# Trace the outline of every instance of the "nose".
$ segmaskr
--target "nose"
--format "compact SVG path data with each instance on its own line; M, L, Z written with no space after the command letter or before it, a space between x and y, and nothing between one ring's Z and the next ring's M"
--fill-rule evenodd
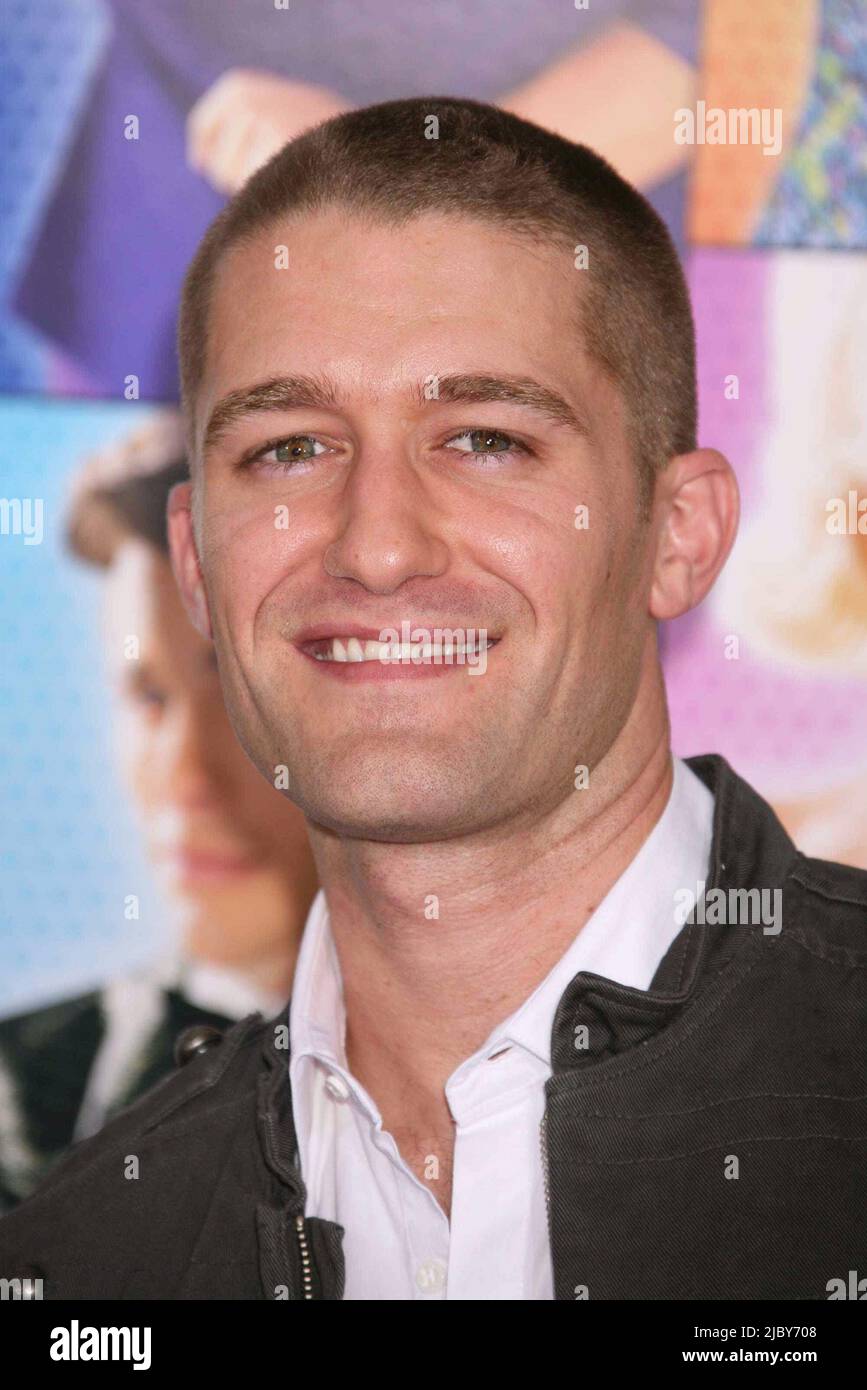
M331 577L355 580L372 593L391 594L409 579L422 576L434 577L443 574L448 565L448 547L441 533L441 511L408 460L396 449L390 453L380 450L358 456L343 492L340 533L327 548L324 559L325 570Z

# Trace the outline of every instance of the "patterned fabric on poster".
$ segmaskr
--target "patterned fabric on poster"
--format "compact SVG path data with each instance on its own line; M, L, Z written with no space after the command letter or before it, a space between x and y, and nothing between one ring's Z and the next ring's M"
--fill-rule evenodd
M814 76L795 145L760 221L754 240L756 245L867 247L867 29L864 7L860 0L824 0Z

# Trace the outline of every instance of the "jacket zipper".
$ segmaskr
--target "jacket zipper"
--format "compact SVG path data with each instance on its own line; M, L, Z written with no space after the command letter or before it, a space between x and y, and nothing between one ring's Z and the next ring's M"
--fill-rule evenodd
M540 1126L540 1144L542 1161L543 1181L548 1237L552 1268L553 1298L557 1299L557 1277L554 1262L550 1198L550 1184L548 1142L548 1113L546 1107Z
M540 1144L542 1164L544 1193L549 1234L549 1240L551 1227L550 1216L550 1195L548 1149L547 1134L547 1109L543 1115L540 1127Z
M312 1273L312 1266L306 1229L303 1215L296 1215L295 1220L295 1226L300 1254L302 1270L303 1300L313 1300Z

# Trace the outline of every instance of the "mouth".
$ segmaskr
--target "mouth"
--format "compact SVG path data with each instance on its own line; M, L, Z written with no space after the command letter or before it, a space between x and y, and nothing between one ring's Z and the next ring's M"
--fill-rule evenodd
M255 871L259 866L259 861L255 856L179 847L166 853L164 859L172 876L183 884L190 886L225 882L242 878Z
M353 636L336 636L304 645L301 649L318 661L347 662L378 662L382 664L396 664L451 661L456 663L477 658L482 649L489 650L500 639L481 639L477 637L469 641L442 641L389 643L373 639L362 640Z
M301 653L325 672L354 680L388 680L447 674L463 667L480 671L487 662L488 654L502 639L497 636L490 636L485 628L423 628L404 622L400 639L395 628L361 629L302 634L296 645ZM389 640L382 640L381 633L394 634Z

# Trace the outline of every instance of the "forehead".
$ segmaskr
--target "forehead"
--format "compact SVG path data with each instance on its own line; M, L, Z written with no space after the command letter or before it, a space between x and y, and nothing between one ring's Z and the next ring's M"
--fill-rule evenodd
M403 381L446 371L491 369L547 375L549 384L564 390L583 358L577 321L580 276L568 247L544 242L533 243L491 223L438 213L422 214L397 227L332 208L270 225L223 255L215 278L198 415L200 421L226 391L280 374L314 373L324 368L367 397Z

